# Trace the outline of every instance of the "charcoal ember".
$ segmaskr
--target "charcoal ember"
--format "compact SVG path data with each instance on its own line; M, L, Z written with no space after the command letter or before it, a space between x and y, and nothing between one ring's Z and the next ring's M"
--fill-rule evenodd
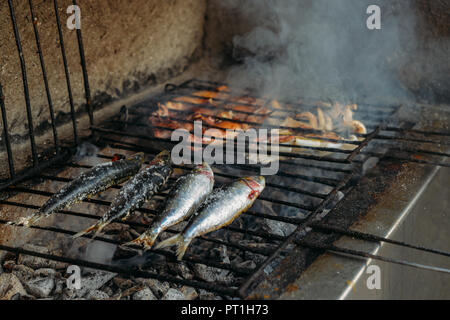
M133 295L144 288L142 285L136 285L132 287L122 291L123 290L119 289L120 290L113 298L113 299L122 300L130 300Z
M2 273L0 276L0 300L10 300L14 297L16 298L22 296L26 296L27 293L23 286L18 277L11 273Z
M15 261L11 260L8 260L4 262L3 267L5 272L12 272L13 269L16 265Z
M55 270L50 268L43 268L35 270L34 274L37 276L44 277L53 277L53 278L57 277L61 277L61 274Z
M105 292L109 297L110 295L110 297L114 295L114 291L113 290L110 286L106 285L105 284L102 288L101 286L101 291Z
M124 224L115 223L111 223L104 227L103 232L104 234L113 235L117 235L121 233L128 232L129 228L129 226Z
M193 268L195 275L200 278L208 282L218 282L228 284L233 282L234 278L230 273L228 270L224 270L208 266L201 264L195 264Z
M193 279L194 276L192 272L184 262L176 263L168 262L170 263L167 263L169 270L170 270L176 274L181 276L182 278L187 279Z
M108 282L118 274L109 272L99 271L94 271L89 274L81 276L81 288L78 290L74 290L75 296L80 298L85 296L88 293L92 291L100 288Z
M87 294L86 299L91 300L104 300L109 299L109 295L103 291L99 290L93 290Z
M184 286L179 289L179 290L185 297L186 300L193 300L197 298L198 297L198 293L197 292L194 288L188 286Z
M170 288L162 298L161 300L186 300L186 298L184 294L180 291L176 289L172 288Z
M34 275L34 270L26 266L22 265L14 265L12 268L11 273L15 275L22 283L26 282L32 279Z
M224 263L230 263L230 259L228 254L227 247L224 245L221 246L213 248L210 252L210 256L211 258L215 258L218 260L223 262Z
M119 245L121 246L117 246L113 256L112 260L119 260L128 259L133 257L139 254L139 250L135 249L125 246Z
M265 250L271 251L274 250L274 247L267 244L262 243L258 243L250 240L242 240L238 242L241 245L249 248ZM257 265L262 263L266 258L264 255L252 252L253 251L246 251L244 255L244 260L250 260L254 261Z
M150 288L156 297L160 298L164 296L170 288L170 285L166 282L162 282L156 279L155 279L136 278L136 282L144 286L146 286Z
M248 261L239 262L241 263L237 263L234 265L238 268L250 269L254 269L256 268L256 264L255 262L251 260L246 260Z
M133 287L135 284L132 280L119 277L114 277L113 282L117 287L123 290L126 289Z
M51 277L36 277L24 283L27 291L28 292L32 295L39 298L47 298L55 287L55 282L53 278Z
M18 264L27 266L34 269L45 268L60 269L64 269L68 266L66 263L58 262L53 260L49 260L44 258L31 256L22 254L20 254L18 258ZM33 244L26 244L23 249L45 254L50 254L61 255L61 252L52 252L46 247Z
M136 292L132 295L132 299L135 300L157 300L156 296L155 296L150 288L146 287L145 288Z
M279 221L268 219L264 219L264 222L267 227L269 232L276 235L283 236L285 237L290 235L296 228L296 226L291 224Z
M66 285L66 283L65 279L55 279L55 288L53 294L58 296L58 299L63 293L63 291Z
M208 291L203 289L199 289L198 291L199 295L199 299L202 300L222 300L222 298Z

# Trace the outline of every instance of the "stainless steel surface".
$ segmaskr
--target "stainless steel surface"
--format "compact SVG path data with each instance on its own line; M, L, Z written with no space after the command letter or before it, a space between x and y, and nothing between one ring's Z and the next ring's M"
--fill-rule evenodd
M416 269L373 260L359 259L330 253L326 253L317 259L294 283L295 290L289 290L282 295L280 299L450 299L450 275ZM410 181L400 183L393 187L391 192L372 208L366 217L352 227L352 229L398 240L442 250L450 251L450 211L449 206L450 196L450 168L427 167L420 177L411 177ZM444 257L386 244L380 245L343 237L334 243L335 245L369 252L388 257L450 268L450 259ZM372 273L367 273L370 265L377 265L380 271L381 289L368 289L367 282Z

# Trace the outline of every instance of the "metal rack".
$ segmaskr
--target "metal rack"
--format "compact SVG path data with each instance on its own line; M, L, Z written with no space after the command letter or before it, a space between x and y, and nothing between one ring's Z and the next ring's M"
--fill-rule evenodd
M264 248L257 248L218 238L213 234L199 238L195 243L207 242L226 246L239 252L251 252L265 257L263 262L252 268L236 267L229 263L213 261L197 254L186 254L184 261L190 263L199 263L208 266L229 271L240 279L237 284L230 287L200 280L181 279L167 274L161 274L49 254L44 254L17 247L0 245L0 250L39 257L122 274L130 276L156 279L207 290L228 297L246 297L251 288L268 265L278 258L289 253L289 245L301 243L299 239L310 228L352 236L368 241L384 241L445 255L447 253L329 226L318 224L314 219L334 202L339 191L345 193L358 181L362 164L370 156L391 157L399 161L409 161L433 165L450 166L447 158L450 154L444 152L403 146L402 142L447 145L450 133L444 132L414 130L410 124L405 127L392 124L390 120L395 118L400 106L371 106L360 104L356 117L368 126L369 134L360 135L361 141L351 141L344 139L323 139L328 141L355 145L353 150L318 147L300 147L314 151L326 151L328 155L320 156L310 153L281 153L280 170L276 176L267 178L266 190L257 201L292 208L307 218L271 214L264 211L249 210L242 216L254 219L267 219L295 225L295 230L287 237L265 231L246 229L232 225L223 229L228 233L234 233L268 245ZM80 141L77 128L70 79L56 0L54 5L62 57L64 65L73 131L74 146L64 148L58 139L57 128L37 26L33 24L47 98L53 135L53 147L44 154L37 154L25 64L12 1L8 0L14 34L20 59L31 149L32 166L21 172L16 172L13 159L13 152L8 130L7 115L0 83L0 102L10 177L0 185L0 191L9 191L39 195L45 197L52 196L51 192L37 190L22 183L34 179L54 181L65 184L75 177L58 177L49 169L73 167L84 169L90 168L71 161L70 156ZM77 36L83 73L87 112L90 120L92 133L91 140L119 151L143 151L151 158L161 151L160 145L173 145L174 141L148 136L149 125L147 119L156 108L156 103L170 100L180 96L190 95L199 90L216 90L221 83L194 79L179 85L167 85L164 93L127 109L129 117L124 121L117 117L97 126L93 125L94 116L92 108L89 83L81 32L77 29ZM214 172L222 184L245 174L256 174L260 168L252 165L219 165L214 167ZM375 143L393 144L403 155L381 153L378 148L371 148ZM310 110L314 105L306 103L290 103L294 108L278 110L288 115L299 110ZM61 228L32 226L40 231L74 235L78 230L66 230ZM100 218L95 215L65 209L61 214L92 220ZM302 197L302 202L272 196L272 190L292 193ZM1 205L32 209L39 209L33 204L10 201L8 199L0 201ZM110 201L93 198L84 201L99 206L110 206ZM234 101L218 99L217 110L226 110ZM151 250L171 261L175 261L173 254L165 250ZM137 210L153 218L159 212L155 210L144 208ZM231 92L230 97L246 95L252 96L251 89L238 92ZM95 240L120 245L118 241L100 237ZM145 227L145 224L132 222L117 222L136 227ZM314 133L316 130L294 129L299 133ZM184 112L180 111L176 121L183 121ZM110 156L100 153L98 157L107 161ZM313 186L319 186L327 192L317 192ZM261 127L260 123L246 123L255 128ZM34 21L33 4L29 1L30 10ZM318 251L328 248L316 243ZM182 171L187 169L182 166L175 166ZM204 109L212 106L199 104ZM312 170L307 175L301 170ZM163 200L165 194L158 194ZM9 221L0 220L3 225ZM414 157L418 152L422 157ZM169 233L175 232L172 228Z

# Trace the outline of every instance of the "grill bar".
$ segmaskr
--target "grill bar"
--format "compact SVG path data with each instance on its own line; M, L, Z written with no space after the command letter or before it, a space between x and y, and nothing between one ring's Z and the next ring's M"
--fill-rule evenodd
M57 26L59 38L60 48L61 46L61 52L64 68L66 80L68 94L70 107L70 115L71 113L73 132L75 145L78 145L79 141L78 136L76 120L74 103L73 98L70 77L66 55L63 36L61 28L60 18L59 16L57 0L54 0L54 8Z
M2 117L3 129L3 133L5 141L5 144L7 152L8 163L10 175L10 179L14 179L15 177L14 162L12 154L10 136L9 137L7 118L6 110L4 102L5 98L3 94L3 89L1 83L0 84L0 105Z
M94 115L92 106L91 101L91 97L90 88L87 70L84 48L81 29L76 29L78 45L80 57L80 62L82 69L83 79L85 94L87 112L89 117L90 124L93 125L94 123ZM76 0L73 0L73 4L77 6L77 4Z
M48 103L50 117L53 134L55 150L58 155L59 151L59 144L56 126L52 100L48 82L46 70L44 60L40 43L40 39L39 34L37 27L37 19L35 15L33 7L32 0L29 0L29 4L32 21L38 53L39 56L43 79L44 84Z
M28 84L26 69L25 60L22 49L20 37L18 29L14 10L14 6L12 0L8 0L8 3L10 11L10 15L14 33L15 40L19 56L22 74L22 78L24 94L27 116L29 136L32 155L33 161L33 165L37 166L39 161L38 158L36 147L33 122L31 110L29 91Z

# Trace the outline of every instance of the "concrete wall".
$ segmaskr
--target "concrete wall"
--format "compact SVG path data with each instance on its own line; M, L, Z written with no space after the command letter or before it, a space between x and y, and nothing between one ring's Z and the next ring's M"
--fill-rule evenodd
M80 0L82 29L90 84L93 97L103 96L116 98L137 90L143 86L164 81L182 72L189 64L202 42L206 0L119 0L115 1L101 0L96 1ZM27 132L26 125L25 107L18 55L13 34L7 1L1 1L0 6L0 80L3 86L10 130L12 134L21 136ZM69 109L68 97L52 1L34 1L34 9L38 18L37 23L56 113L67 113ZM36 125L49 118L47 104L31 21L31 16L27 1L14 0L14 5L27 68L33 117ZM77 110L85 101L79 53L75 31L69 30L66 26L66 21L69 16L65 11L72 1L65 0L58 2L75 103Z

